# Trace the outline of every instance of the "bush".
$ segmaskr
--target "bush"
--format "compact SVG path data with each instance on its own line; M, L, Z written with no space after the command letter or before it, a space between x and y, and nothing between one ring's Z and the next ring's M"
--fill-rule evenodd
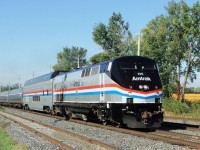
M200 101L198 101L196 102L191 104L191 113L194 113L200 116Z
M176 114L180 114L187 113L190 111L190 108L187 103L183 103L172 98L165 98L163 101L163 106L164 110L168 112L172 112Z

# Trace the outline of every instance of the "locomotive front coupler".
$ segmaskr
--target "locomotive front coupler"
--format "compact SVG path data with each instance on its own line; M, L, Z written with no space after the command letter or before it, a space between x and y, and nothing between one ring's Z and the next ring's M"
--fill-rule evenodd
M141 119L144 124L149 124L150 120L151 121L153 114L151 112L145 111L141 113Z

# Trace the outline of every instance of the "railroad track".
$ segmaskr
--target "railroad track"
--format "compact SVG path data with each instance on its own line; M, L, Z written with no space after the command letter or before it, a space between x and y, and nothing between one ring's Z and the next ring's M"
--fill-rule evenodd
M28 130L34 133L39 136L44 138L54 144L59 146L60 147L64 150L82 149L83 147L87 147L87 149L98 149L118 150L118 148L112 146L83 136L58 128L41 123L34 120L23 117L18 115L0 111L0 115L5 118L11 121Z
M199 131L200 133L200 126L198 125L185 124L181 123L169 122L164 122L162 125L163 128L172 129L179 129L191 131Z
M188 126L192 125L190 126L196 126L194 125L199 126L200 126L200 119L192 118L185 118L177 117L169 116L165 116L164 119L165 122L170 122L168 123L173 122L174 122L178 124L183 124Z
M159 134L169 137L167 136L171 137L175 137L180 140L180 139L184 140L188 140L188 139L198 142L196 143L200 143L200 136L192 135L185 134L173 132L166 131L161 129L157 129L156 131L151 133L152 134Z
M162 130L158 129L152 132L153 131L144 130L146 131L138 130L140 131L127 129L113 127L111 126L106 126L99 124L89 122L85 122L80 120L70 120L77 123L80 123L86 125L92 126L109 130L114 131L115 131L136 136L148 138L155 140L163 141L164 142L176 145L185 146L189 147L190 148L200 149L200 136L196 136L184 134L172 132ZM188 141L188 139L192 139L194 141Z
M147 130L145 131L139 130L141 131L126 129L122 128L118 128L111 126L104 126L104 125L91 122L86 122L86 121L70 119L71 122L76 122L74 123L82 124L95 127L118 132L135 136L143 137L155 140L164 141L162 142L169 143L175 145L186 146L190 148L200 149L200 137L186 134L171 132L168 131L164 128L158 129L153 132ZM40 113L33 111L30 112L36 114L37 114L49 117L51 116L48 114ZM64 120L64 117L54 116L53 117L59 120Z

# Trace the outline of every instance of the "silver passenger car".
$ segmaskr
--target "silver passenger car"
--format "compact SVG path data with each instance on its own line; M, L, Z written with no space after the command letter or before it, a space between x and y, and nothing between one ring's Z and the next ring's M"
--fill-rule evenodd
M22 108L23 104L22 97L23 99L23 93L22 95L23 89L21 88L17 89L15 89L10 91L8 97L8 102L10 106Z
M3 105L8 105L8 96L9 92L7 91L3 91L5 92L0 92L0 104Z
M22 108L23 104L22 97L23 99L23 95L22 93L23 89L21 88L17 89L14 89L9 91L5 91L0 93L0 104L7 106L17 107Z
M60 73L58 72L52 72L29 80L25 82L24 86L23 95L23 104L25 109L29 109L33 110L50 112L51 108L52 110L53 102L52 92L53 85L53 81L55 77L56 76Z

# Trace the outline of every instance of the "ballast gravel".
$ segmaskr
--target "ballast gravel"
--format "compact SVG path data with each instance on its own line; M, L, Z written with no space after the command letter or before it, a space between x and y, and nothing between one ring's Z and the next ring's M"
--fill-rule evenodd
M75 149L80 150L105 150L105 148L99 146L91 143L90 142L86 142L76 138L77 137L60 132L50 128L28 120L20 118L21 117L13 116L13 115L2 112L0 112L0 114L1 114L25 125L28 126L36 131L44 134L57 140L62 142Z
M190 148L181 146L165 143L161 141L157 141L146 138L140 137L135 136L107 130L80 124L62 120L57 120L57 119L40 115L33 114L19 110L13 109L5 108L5 111L8 112L12 113L38 121L56 127L78 134L94 139L99 141L116 147L122 150L153 150L157 149L168 150L187 150ZM8 128L10 135L14 136L17 141L21 141L23 142L19 142L23 144L31 143L33 144L29 144L31 150L32 149L42 150L46 149L50 150L53 149L57 150L59 148L57 147L49 146L49 144L45 145L45 141L42 139L33 134L28 133L23 131L23 129L21 129L14 124L10 124L12 125ZM34 137L35 141L36 142L32 142L32 137ZM40 145L36 143L44 143Z
M26 145L30 150L61 150L58 146L54 145L40 137L19 126L16 124L11 122L0 116L0 121L6 123L6 122L10 124L10 125L6 127L6 129L8 133L14 140L16 142L20 144Z

